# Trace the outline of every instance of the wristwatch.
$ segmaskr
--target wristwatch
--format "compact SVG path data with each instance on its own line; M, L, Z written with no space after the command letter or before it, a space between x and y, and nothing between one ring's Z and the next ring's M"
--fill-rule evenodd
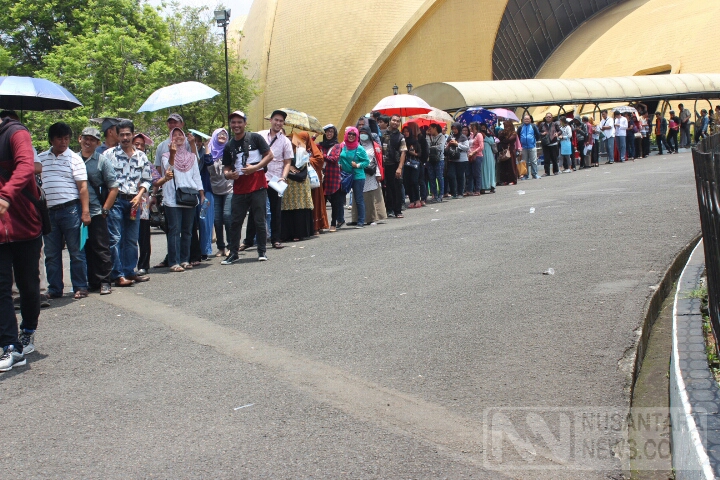
M108 216L110 212L108 209L104 209L104 207L101 211L101 215L102 214L106 216Z

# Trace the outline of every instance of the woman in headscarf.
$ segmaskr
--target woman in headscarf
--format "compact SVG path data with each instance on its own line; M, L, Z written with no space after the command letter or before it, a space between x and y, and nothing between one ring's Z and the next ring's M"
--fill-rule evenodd
M228 132L223 128L219 128L214 131L208 146L214 163L208 167L210 175L212 190L214 197L214 224L216 239L216 245L218 250L215 257L226 257L226 250L225 237L229 240L231 221L231 207L233 187L233 180L226 179L223 173L222 158L223 160L223 150L228 140Z
M313 235L317 236L324 230L329 228L328 222L325 197L322 187L324 159L322 152L312 140L307 132L298 132L293 135L293 139L295 146L303 146L310 155L309 161L319 178L321 186L311 190L311 194L313 202Z
M482 185L481 194L490 193L495 193L496 181L496 158L494 150L495 144L495 139L488 129L487 125L482 123L479 128L480 132L483 136L484 145L483 152L483 160L481 181Z
M313 201L310 183L307 173L307 165L299 169L296 165L297 159L293 158L288 176L288 186L283 195L282 204L282 214L281 237L283 241L298 241L313 235ZM304 131L304 136L295 133L292 138L292 143L295 150L300 146L304 147L310 136ZM312 152L307 151L312 156Z
M369 166L369 160L366 151L359 143L359 133L356 127L346 127L344 146L340 155L339 163L343 172L353 175L353 184L352 188L355 207L357 211L358 220L356 228L364 228L365 220L365 207L363 191L365 182L365 173L364 169Z
M323 141L318 143L324 158L325 165L323 183L323 190L324 196L331 202L331 221L329 232L334 232L345 223L343 205L344 207L345 193L341 190L339 158L342 146L337 139L337 130L334 125L330 124L323 127L324 133Z
M168 226L167 240L168 244L168 263L172 272L181 272L192 267L189 262L190 254L190 247L193 223L195 218L195 206L185 206L176 204L176 190L183 187L194 189L198 191L200 204L204 201L204 193L196 156L184 148L186 137L183 131L175 127L170 134L169 152L164 153L162 157L162 165L165 177L159 181L157 185L168 184L163 190L163 198Z
M422 206L420 202L419 179L419 170L421 166L420 159L421 153L420 145L418 140L419 128L415 122L409 122L402 130L406 142L407 152L403 172L405 192L409 196L410 202L408 208L418 208Z
M501 184L506 184L516 185L518 178L518 171L516 161L516 142L517 134L511 121L508 120L503 123L504 128L499 133L498 155L500 160L498 164L498 180Z
M382 158L382 149L380 145L373 140L371 127L365 127L359 129L360 145L365 151L369 160L368 168L364 169L365 175L365 181L363 189L363 193L365 212L365 223L372 225L387 218L383 194L382 193L381 182L383 177ZM358 223L358 209L356 202L352 209L352 221Z
M465 188L465 174L467 169L468 159L469 143L467 137L462 134L462 125L458 122L454 122L451 128L452 133L445 147L445 158L447 162L448 170L447 174L449 178L449 187L453 198L458 199L462 199Z

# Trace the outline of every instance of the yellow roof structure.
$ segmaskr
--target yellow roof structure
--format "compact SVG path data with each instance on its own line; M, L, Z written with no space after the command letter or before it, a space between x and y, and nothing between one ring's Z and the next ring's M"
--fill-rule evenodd
M422 85L413 90L412 94L420 97L431 105L442 110L452 111L475 106L481 106L485 108L502 107L519 107L603 103L646 100L683 99L701 99L720 98L720 74L670 74L666 75L632 76L599 78L559 79L540 79L464 82L445 82Z

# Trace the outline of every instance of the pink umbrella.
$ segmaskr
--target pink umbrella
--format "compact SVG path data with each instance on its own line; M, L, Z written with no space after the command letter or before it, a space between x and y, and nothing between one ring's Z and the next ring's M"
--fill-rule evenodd
M519 122L518 118L514 112L510 110L501 108L500 108L489 110L498 116L499 117Z
M405 117L413 115L425 114L431 112L432 108L424 100L414 95L401 94L385 97L372 109L386 115L399 115Z

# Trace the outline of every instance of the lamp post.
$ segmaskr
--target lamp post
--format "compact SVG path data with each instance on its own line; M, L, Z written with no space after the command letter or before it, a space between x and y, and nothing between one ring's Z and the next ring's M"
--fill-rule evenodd
M392 88L393 92L393 95L398 95L398 91L399 89L396 83Z
M410 94L413 88L413 85L410 83L409 82L406 86L408 94Z
M214 11L214 17L218 27L223 27L224 41L225 53L226 87L227 111L227 115L229 116L231 111L230 100L229 70L227 37L227 27L230 21L231 9L225 9L223 10L218 10Z

